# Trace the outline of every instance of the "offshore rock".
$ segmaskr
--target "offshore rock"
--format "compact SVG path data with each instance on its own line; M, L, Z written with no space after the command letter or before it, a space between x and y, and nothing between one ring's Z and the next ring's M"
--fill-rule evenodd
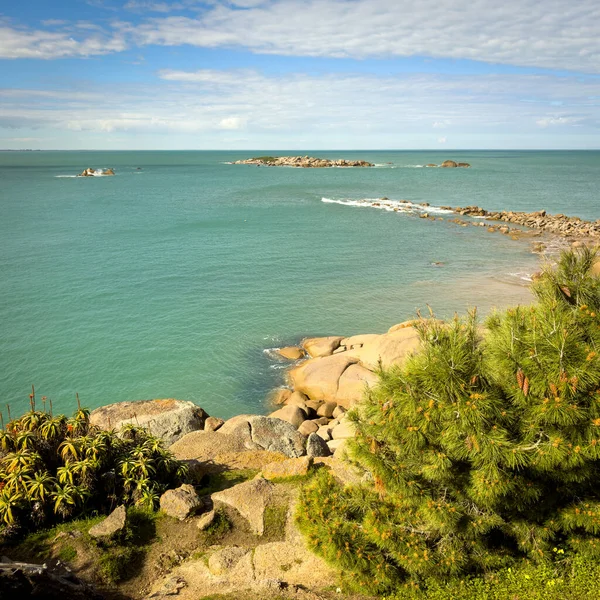
M364 160L347 160L343 159L337 160L322 159L308 156L286 156L280 157L265 156L236 161L232 164L246 164L262 166L283 166L301 168L316 168L339 167L371 167L375 165Z

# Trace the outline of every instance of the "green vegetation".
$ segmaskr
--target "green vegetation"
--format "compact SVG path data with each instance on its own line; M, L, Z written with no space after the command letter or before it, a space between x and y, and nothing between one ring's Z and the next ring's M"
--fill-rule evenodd
M197 487L197 491L200 496L207 496L226 489L254 478L260 472L255 469L234 469L215 473L205 474L201 479Z
M406 585L392 595L383 597L382 600L547 600L563 600L567 598L574 600L596 600L598 596L598 579L600 575L600 564L591 559L578 556L564 565L534 564L528 563L503 569L485 576L473 577L443 581L429 579L419 587Z
M30 396L31 410L20 418L12 420L0 430L0 533L6 536L50 526L54 523L85 515L106 514L122 503L155 510L162 492L178 484L186 477L187 467L163 448L162 442L143 429L132 425L125 426L117 436L115 432L101 430L89 423L89 410L79 407L72 418L36 410L34 392Z
M351 414L358 432L350 448L355 461L372 475L371 483L343 489L332 476L322 471L302 490L297 519L313 550L346 573L349 588L371 593L388 593L408 583L444 590L444 584L480 574L507 573L518 566L531 574L553 573L566 583L568 570L590 568L600 553L600 371L600 279L590 274L596 255L587 249L563 254L556 269L547 269L532 287L538 299L533 306L513 308L490 316L483 335L473 314L446 324L433 319L422 319L418 327L424 348L400 367L380 372L380 383ZM487 586L490 580L479 577L464 586ZM522 589L535 588L523 574ZM535 597L515 590L516 598ZM455 597L446 590L443 597Z

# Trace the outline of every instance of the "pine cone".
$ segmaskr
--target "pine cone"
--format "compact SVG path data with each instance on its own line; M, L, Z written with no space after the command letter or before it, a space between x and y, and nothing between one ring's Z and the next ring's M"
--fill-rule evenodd
M523 372L521 368L519 368L516 374L517 382L520 389L522 390L524 385L525 377Z

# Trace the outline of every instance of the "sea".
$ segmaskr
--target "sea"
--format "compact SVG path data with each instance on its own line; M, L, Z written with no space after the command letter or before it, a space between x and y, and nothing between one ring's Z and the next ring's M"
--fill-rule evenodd
M592 220L600 219L600 151L293 151L70 151L0 152L0 408L6 420L8 403L13 415L27 411L32 384L40 407L42 395L53 401L54 412L73 412L77 394L89 409L113 402L154 398L193 400L210 414L226 418L239 413L266 413L268 392L283 383L288 363L277 359L272 349L298 343L303 337L384 332L394 324L414 317L419 311L445 317L477 307L482 319L494 308L529 301L528 279L540 266L529 239L516 240L483 227L460 227L441 206L479 205L485 209L559 212ZM376 164L374 168L293 169L230 164L236 160L263 155L313 155L331 159L363 159ZM470 169L436 169L423 166L449 159L471 163ZM76 177L87 168L113 168L116 176ZM386 197L396 210L369 201ZM434 220L419 218L425 210Z

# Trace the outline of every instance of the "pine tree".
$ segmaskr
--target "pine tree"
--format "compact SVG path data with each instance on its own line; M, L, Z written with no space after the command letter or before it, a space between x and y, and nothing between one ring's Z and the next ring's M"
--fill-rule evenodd
M523 558L538 561L551 560L557 547L600 555L600 280L590 274L596 254L586 249L562 254L557 268L547 268L533 286L538 302L493 314L482 328L478 326L475 312L447 323L425 318L418 325L423 348L402 366L379 371L380 382L350 414L358 432L350 447L352 459L366 471L369 483L343 489L330 475L320 474L302 492L298 521L315 551L344 570L356 588L381 593L407 578L441 578L496 569Z

